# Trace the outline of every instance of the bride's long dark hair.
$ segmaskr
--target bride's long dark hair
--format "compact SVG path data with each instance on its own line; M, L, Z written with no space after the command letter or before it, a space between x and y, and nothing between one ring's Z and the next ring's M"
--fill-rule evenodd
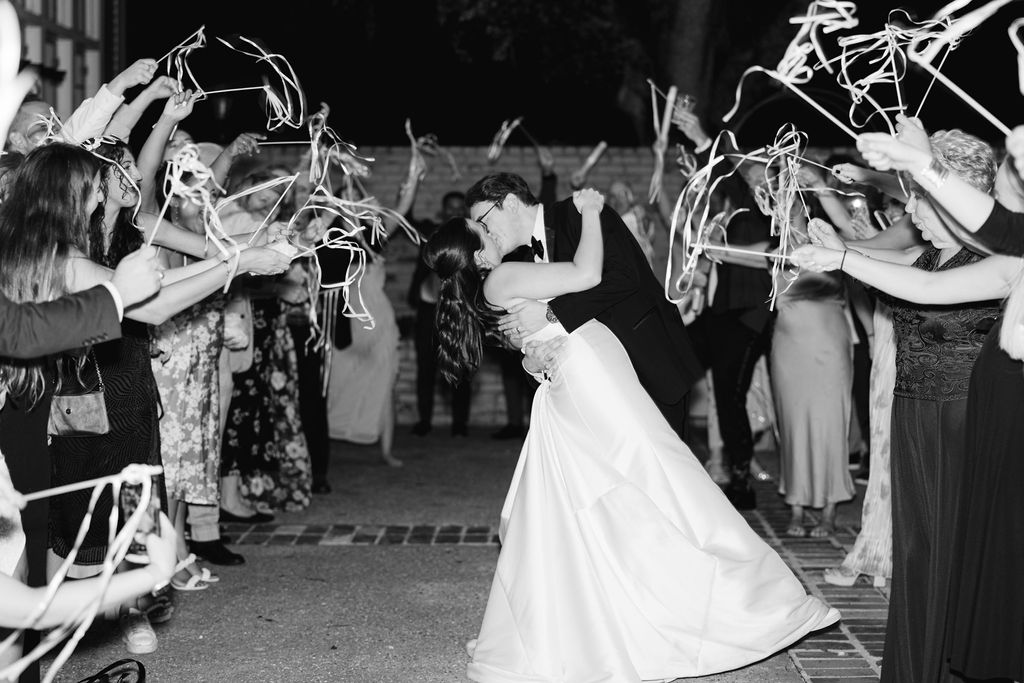
M424 261L441 279L435 322L439 345L439 368L445 379L454 385L471 379L481 363L483 342L487 338L497 339L494 326L498 313L489 307L483 296L483 281L487 274L478 267L474 255L483 247L479 235L470 229L465 218L452 218L440 226L427 243L424 253Z

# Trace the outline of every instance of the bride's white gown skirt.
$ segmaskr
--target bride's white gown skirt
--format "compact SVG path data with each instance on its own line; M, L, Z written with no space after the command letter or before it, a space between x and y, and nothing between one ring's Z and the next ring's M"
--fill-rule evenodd
M839 613L808 594L779 556L752 530L673 431L643 389L620 342L604 325L592 320L570 335L553 380L542 384L534 399L530 428L501 515L502 548L468 676L476 682L516 682L617 683L664 680L715 673L748 665L787 647L811 631L838 621Z

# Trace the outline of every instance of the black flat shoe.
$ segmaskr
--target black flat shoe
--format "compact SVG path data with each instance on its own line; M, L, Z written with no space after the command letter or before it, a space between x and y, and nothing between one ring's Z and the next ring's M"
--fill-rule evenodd
M254 513L252 516L244 517L236 515L222 508L220 508L220 522L226 522L246 524L264 524L273 522L275 518L271 515L259 512Z
M220 541L196 542L193 541L188 543L189 551L193 553L198 557L204 560L214 564L226 566L238 565L246 563L244 557L227 549Z
M328 494L332 492L332 488L329 483L325 481L312 484L311 492L314 494Z
M427 434L432 430L432 426L429 424L420 422L415 424L411 430L412 434L419 436L423 436Z

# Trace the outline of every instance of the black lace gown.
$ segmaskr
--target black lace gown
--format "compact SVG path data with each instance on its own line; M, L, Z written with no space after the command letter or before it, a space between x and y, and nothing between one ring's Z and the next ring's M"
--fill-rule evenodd
M893 531L893 565L892 586L881 678L886 683L929 683L952 680L944 661L945 620L951 563L952 527L962 470L967 456L963 434L967 410L968 387L974 363L999 312L998 301L952 306L921 306L896 299L892 302L896 345L896 371L891 434L891 475ZM965 249L940 266L940 251L930 247L913 265L932 272L965 266L983 258Z

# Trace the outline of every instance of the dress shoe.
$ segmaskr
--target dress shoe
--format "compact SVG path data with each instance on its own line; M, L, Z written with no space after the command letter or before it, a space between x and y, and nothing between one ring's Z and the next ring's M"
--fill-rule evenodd
M188 549L198 557L204 560L214 564L227 566L245 564L244 557L229 550L219 541L194 542L196 541L189 542Z
M432 426L428 423L418 422L413 427L411 431L415 435L419 436L423 436L427 434L432 430Z
M272 523L275 519L273 515L257 512L250 516L242 516L236 515L222 508L221 507L219 518L221 522L228 522L246 524L261 524Z
M328 482L323 481L321 482L316 482L312 485L311 492L314 494L328 494L332 492L332 488Z
M526 431L522 425L506 425L506 426L495 432L491 435L493 439L499 440L516 439L524 438Z
M451 436L459 436L466 437L468 434L468 430L466 425L452 425L451 430Z

